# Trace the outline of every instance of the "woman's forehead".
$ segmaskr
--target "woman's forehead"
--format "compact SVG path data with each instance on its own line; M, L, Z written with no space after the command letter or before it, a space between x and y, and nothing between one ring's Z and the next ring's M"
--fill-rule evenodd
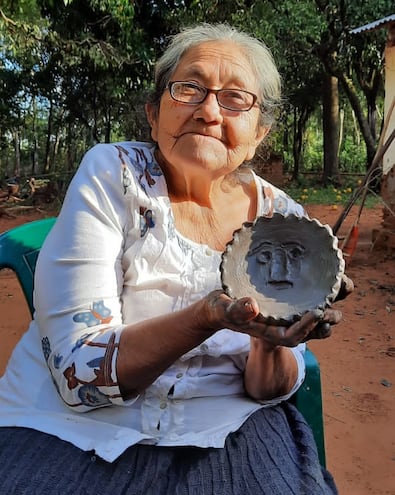
M223 79L241 83L246 81L250 82L255 79L252 69L247 58L241 48L235 43L231 41L214 41L210 42L205 42L192 47L185 52L180 61L172 77L179 76L202 79L216 77Z

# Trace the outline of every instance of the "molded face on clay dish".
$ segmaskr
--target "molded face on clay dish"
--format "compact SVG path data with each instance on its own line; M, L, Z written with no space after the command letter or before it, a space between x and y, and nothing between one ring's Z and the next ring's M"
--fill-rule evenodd
M323 309L331 304L339 291L345 264L336 238L328 225L323 225L316 219L276 213L271 217L260 217L253 223L246 223L234 233L233 238L224 251L220 268L223 288L230 297L235 298L250 296L256 299L260 307L261 315L270 322L284 325L288 325L297 320L308 310Z

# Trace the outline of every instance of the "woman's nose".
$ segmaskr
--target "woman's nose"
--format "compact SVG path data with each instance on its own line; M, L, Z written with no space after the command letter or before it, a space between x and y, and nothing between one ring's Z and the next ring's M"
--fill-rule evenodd
M216 94L212 93L208 93L206 97L203 102L198 105L194 114L195 118L201 118L207 121L215 121L222 120L222 115L221 108L218 102Z

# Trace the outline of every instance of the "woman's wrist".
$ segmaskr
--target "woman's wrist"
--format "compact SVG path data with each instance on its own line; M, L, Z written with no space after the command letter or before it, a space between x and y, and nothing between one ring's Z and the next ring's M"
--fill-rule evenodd
M271 343L262 337L256 337L252 336L251 339L251 347L253 347L263 353L272 354L279 351L280 350L282 346Z
M269 343L261 338L251 337L251 346L246 368L245 373L244 380L247 393L254 399L263 400L270 399L287 394L292 388L297 378L297 364L292 352L289 348Z
M210 297L206 297L199 301L193 305L193 313L192 317L196 327L198 330L207 333L207 338L223 327L223 325L220 318L219 319L218 311Z

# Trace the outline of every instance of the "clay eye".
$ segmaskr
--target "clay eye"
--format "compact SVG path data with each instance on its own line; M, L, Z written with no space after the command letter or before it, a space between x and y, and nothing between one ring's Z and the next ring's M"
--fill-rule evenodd
M289 252L290 256L294 259L297 259L303 256L303 250L299 247L293 247Z
M257 257L257 261L263 264L269 263L272 259L272 254L270 251L266 250L265 251L261 251Z

